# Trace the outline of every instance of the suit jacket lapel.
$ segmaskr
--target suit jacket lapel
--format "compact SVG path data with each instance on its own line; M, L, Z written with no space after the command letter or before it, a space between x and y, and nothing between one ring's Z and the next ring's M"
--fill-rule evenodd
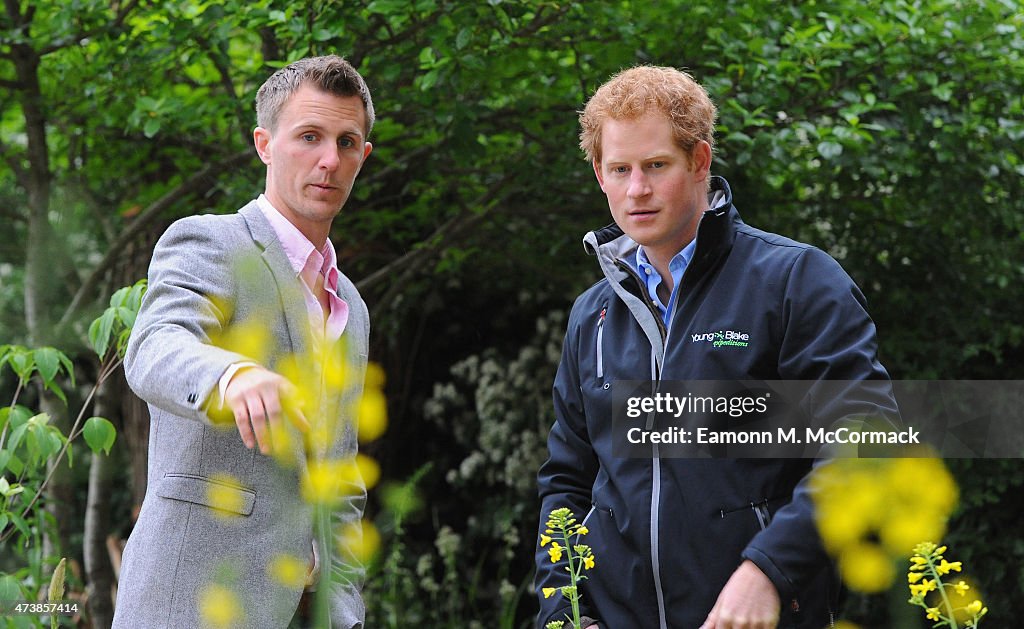
M263 215L256 202L252 201L239 211L246 221L254 241L261 250L261 256L270 272L276 288L287 327L292 353L302 354L308 349L307 344L309 321L298 279L287 258L273 228Z

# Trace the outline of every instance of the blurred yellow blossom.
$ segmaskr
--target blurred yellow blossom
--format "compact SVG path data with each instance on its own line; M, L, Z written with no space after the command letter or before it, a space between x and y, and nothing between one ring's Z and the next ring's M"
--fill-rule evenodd
M331 504L341 498L341 486L345 476L344 463L336 461L315 461L309 461L307 473L304 475L301 489L304 500L308 503L315 505Z
M594 557L592 556L585 556L583 559L584 568L588 570L592 569L594 567L595 563Z
M358 431L358 437L361 444L377 440L385 431L387 426L387 413L386 398L381 390L367 387L357 405Z
M381 539L379 531L371 522L362 520L348 524L338 529L336 538L338 543L361 563L367 564L374 558L380 549Z
M877 592L889 588L896 573L893 566L898 558L906 557L920 540L940 537L944 534L947 520L956 504L958 492L952 477L940 459L921 457L890 459L836 459L818 467L810 478L817 525L826 549L839 560L841 574L852 589L865 592Z
M271 560L267 569L269 574L275 581L288 588L295 589L302 588L305 583L309 565L298 558L292 555L282 553L274 556Z
M243 611L237 595L232 590L217 584L208 585L201 593L199 602L200 615L205 625L217 629L228 629L238 626L244 619Z
M541 589L545 598L550 598L557 590L557 588L551 587L546 587Z
M355 467L364 484L367 489L374 487L379 481L381 474L380 465L372 458L363 454L357 454L355 460Z
M207 484L207 497L210 505L214 510L214 514L223 518L235 518L244 511L245 496L236 478L226 474L213 474Z
M956 593L960 596L964 596L970 588L970 586L962 580L953 586Z
M839 568L842 578L851 588L861 592L873 593L885 590L893 581L895 569L893 562L885 552L876 544L866 542L849 546L842 551L839 557Z
M551 541L551 537L547 535L542 534L540 537L540 544L542 548L544 546Z

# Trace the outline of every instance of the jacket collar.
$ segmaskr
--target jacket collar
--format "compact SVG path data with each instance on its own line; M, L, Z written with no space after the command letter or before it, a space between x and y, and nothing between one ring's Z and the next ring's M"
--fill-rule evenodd
M621 298L640 325L651 344L655 359L655 367L660 374L664 357L665 340L660 319L651 312L643 296L632 288L631 275L636 275L630 270L629 257L635 255L638 245L614 223L603 228L588 233L584 238L584 245L587 253L597 256L599 264L613 291ZM732 201L731 189L724 178L714 176L711 180L710 192L713 196L719 189L726 197L704 213L698 226L696 251L683 280L688 283L690 277L699 277L731 248L740 219Z
M700 221L697 234L698 252L711 244L704 245L705 241L719 241L724 238L731 247L734 229L731 224L740 221L739 215L733 204L733 196L728 182L721 176L712 176L709 195L713 196L721 190L725 197L723 201L705 212ZM638 244L627 236L617 224L612 223L604 227L588 233L583 240L586 252L592 255L609 256L615 259L625 259L630 255L635 255Z
M261 257L271 274L277 289L280 303L285 315L292 351L299 354L311 346L308 337L310 326L299 281L273 228L254 200L238 211L246 223L253 239L261 251Z

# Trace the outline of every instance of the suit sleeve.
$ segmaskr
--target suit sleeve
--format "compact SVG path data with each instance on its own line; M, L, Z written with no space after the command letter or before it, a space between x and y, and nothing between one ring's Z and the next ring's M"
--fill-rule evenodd
M812 248L803 252L793 265L783 296L784 327L778 367L781 380L815 381L803 403L803 411L817 426L858 421L866 417L899 418L888 374L878 360L876 328L867 311L863 294L836 261L820 250ZM808 474L796 485L791 502L780 509L766 528L753 538L743 553L743 557L752 561L772 580L784 602L793 597L829 563L816 527L809 478L826 459L817 459Z
M578 521L582 522L592 506L592 487L598 471L598 461L589 437L579 377L578 348L578 318L571 315L553 388L553 399L556 419L548 438L549 457L539 471L538 479L541 508L537 543L535 588L540 606L537 626L542 627L552 620L564 620L570 608L567 600L558 593L548 598L543 597L542 587L560 587L568 584L562 564L552 564L546 548L540 547L539 535L545 533L547 516L555 509L565 507L571 510ZM580 607L582 615L593 615L584 596Z
M221 376L231 363L253 359L216 346L213 341L223 330L230 317L228 310L234 290L234 279L228 252L223 243L224 234L214 229L201 217L192 217L175 222L157 242L149 270L147 290L137 319L130 337L124 362L127 381L135 393L145 401L178 416L207 422L206 403Z

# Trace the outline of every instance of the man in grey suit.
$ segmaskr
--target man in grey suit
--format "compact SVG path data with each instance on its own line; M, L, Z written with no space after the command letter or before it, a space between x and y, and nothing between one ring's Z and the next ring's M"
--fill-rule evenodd
M284 629L292 620L304 589L315 589L327 597L316 626L362 627L364 609L359 589L361 571L338 539L357 537L366 493L353 461L357 447L353 411L363 389L369 330L367 310L353 284L338 271L329 231L372 147L367 139L375 119L371 97L363 79L346 60L333 56L302 59L276 72L258 91L255 147L267 168L265 193L234 214L194 216L175 222L157 243L149 272L149 287L129 343L125 364L129 385L149 406L151 417L147 495L124 554L114 625L124 628L223 626Z

